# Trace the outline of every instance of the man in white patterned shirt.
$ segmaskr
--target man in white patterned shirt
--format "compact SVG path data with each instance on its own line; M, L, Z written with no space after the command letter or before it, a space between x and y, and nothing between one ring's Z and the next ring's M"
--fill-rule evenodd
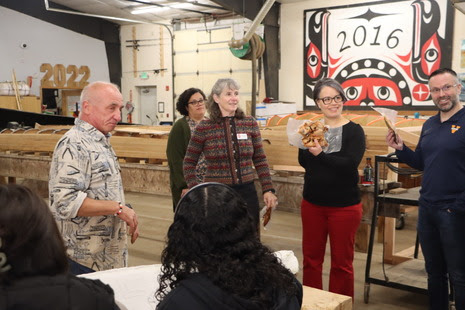
M66 245L70 261L70 269L72 273L77 274L123 267L127 266L128 251L127 242L127 229L133 243L139 237L137 216L133 209L127 206L125 202L119 163L109 141L110 133L121 119L121 110L123 106L123 98L117 86L107 82L93 82L85 87L81 94L81 109L79 117L75 121L75 125L60 139L55 148L50 170L49 187L50 208L56 219Z

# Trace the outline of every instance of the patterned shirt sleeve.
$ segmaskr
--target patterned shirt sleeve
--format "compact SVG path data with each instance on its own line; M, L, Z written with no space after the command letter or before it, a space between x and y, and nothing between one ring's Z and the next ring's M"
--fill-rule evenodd
M85 191L89 186L90 182L91 174L89 162L89 155L84 149L80 143L73 142L69 137L65 136L58 143L53 155L52 165L50 171L49 185L50 189L50 205L53 212L58 218L64 219L68 219L76 217L79 209L87 195Z

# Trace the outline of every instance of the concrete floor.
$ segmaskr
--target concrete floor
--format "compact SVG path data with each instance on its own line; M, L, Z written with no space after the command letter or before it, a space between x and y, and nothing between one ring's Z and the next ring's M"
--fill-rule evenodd
M126 193L126 201L132 204L138 215L140 224L140 236L136 243L130 246L129 253L129 266L160 263L160 255L163 248L167 230L172 221L173 215L171 197L157 195L137 193ZM369 303L364 304L364 285L365 281L366 253L356 252L354 261L355 273L355 300L354 309L361 310L365 309L378 310L414 310L427 309L427 296L374 284L370 284ZM301 238L301 223L299 214L276 210L267 230L262 232L262 241L273 250L292 250L299 260L300 271L302 267ZM396 248L400 250L413 246L415 241L416 212L411 212L405 219L406 224L404 229L396 231ZM382 270L381 260L382 254L382 245L378 243L374 246L371 274ZM325 260L324 271L325 289L327 289L330 259L328 254ZM302 273L298 272L297 278L302 281ZM388 269L386 274L390 276ZM387 270L389 265L385 265Z

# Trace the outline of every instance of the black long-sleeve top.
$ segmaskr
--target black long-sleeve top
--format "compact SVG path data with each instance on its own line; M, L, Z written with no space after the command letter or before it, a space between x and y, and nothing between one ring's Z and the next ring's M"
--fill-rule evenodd
M305 169L303 196L304 199L311 203L322 206L339 207L350 206L360 202L360 193L358 187L359 180L358 167L365 151L365 136L361 125L350 122L342 126L342 141L340 151L327 154L323 152L316 156L312 154L307 150L300 149L298 157L300 165Z

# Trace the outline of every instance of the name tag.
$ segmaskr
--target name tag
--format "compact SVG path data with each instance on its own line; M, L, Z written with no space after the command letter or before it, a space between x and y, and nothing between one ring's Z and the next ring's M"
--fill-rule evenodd
M237 139L240 140L247 140L248 137L246 133L240 133L238 134L237 135Z

